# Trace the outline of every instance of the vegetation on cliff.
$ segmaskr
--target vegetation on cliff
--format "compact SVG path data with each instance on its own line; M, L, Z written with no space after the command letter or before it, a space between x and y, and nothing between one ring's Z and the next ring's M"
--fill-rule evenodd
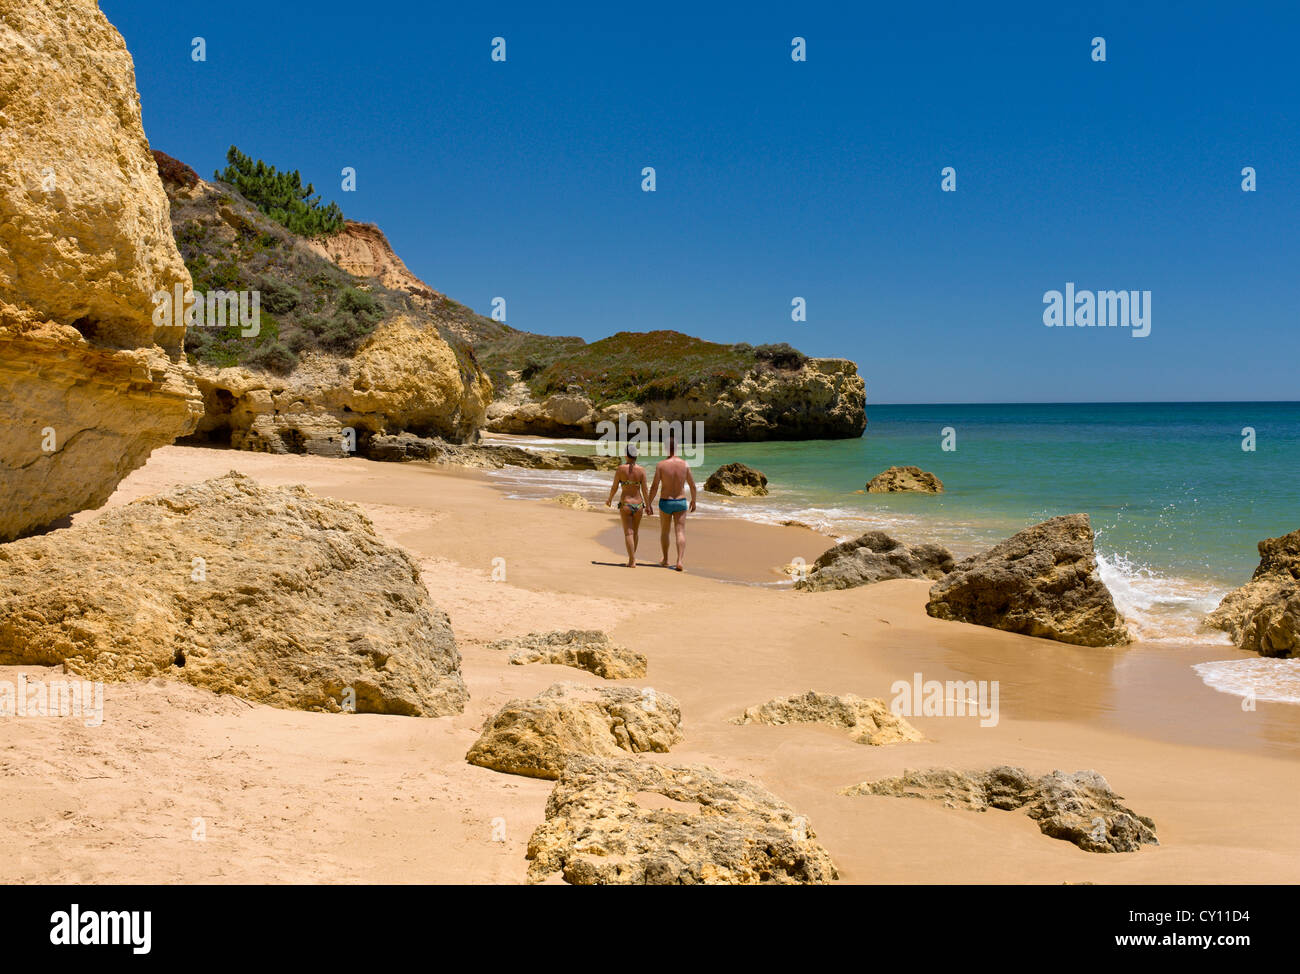
M577 386L597 407L622 402L646 403L684 397L694 388L717 382L735 383L756 370L785 371L801 368L808 358L785 343L777 345L719 344L666 329L642 333L621 332L589 344L577 337L552 337L519 331L490 320L471 336L479 361L499 391L509 386L509 372L516 372L538 399Z
M315 236L335 233L343 227L344 217L337 203L322 204L311 183L304 187L299 171L280 171L259 159L255 162L232 145L227 152L227 167L215 174L215 179L230 185L263 213L292 232L301 236Z
M243 337L237 324L222 328L188 327L184 347L191 361L219 368L240 365L281 374L291 373L304 353L315 350L349 357L381 322L398 313L412 314L438 330L443 339L471 362L474 354L452 319L462 318L469 310L441 298L433 309L417 307L410 295L349 274L317 253L303 240L268 217L230 184L191 182L186 177L187 168L159 152L154 153L170 199L173 233L197 293L207 294L216 291L257 291L260 295L260 330L256 336Z

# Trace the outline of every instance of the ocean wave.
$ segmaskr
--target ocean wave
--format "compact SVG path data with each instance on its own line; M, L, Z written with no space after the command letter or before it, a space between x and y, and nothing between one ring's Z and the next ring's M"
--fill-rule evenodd
M1229 643L1226 634L1205 631L1202 624L1204 616L1215 609L1227 591L1210 583L1164 575L1143 564L1134 562L1126 556L1098 551L1098 572L1135 637L1143 641L1184 641L1190 639L1207 643Z
M1218 691L1242 697L1252 697L1258 701L1300 704L1300 659L1251 658L1227 661L1213 661L1196 664L1192 667L1206 685Z

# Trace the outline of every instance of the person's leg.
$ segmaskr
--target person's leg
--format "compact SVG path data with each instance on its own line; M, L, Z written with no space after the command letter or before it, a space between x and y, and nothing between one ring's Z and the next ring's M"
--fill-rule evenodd
M676 568L682 571L686 546L685 524L686 512L681 512L673 515L675 530L677 559Z
M624 506L620 505L620 514L628 557L628 567L635 567L635 547L633 517Z
M660 565L667 568L669 564L669 534L673 518L671 514L660 510L661 532L661 546L663 557Z
M639 546L639 528L644 515L644 508L642 508L632 517L633 553L633 557Z

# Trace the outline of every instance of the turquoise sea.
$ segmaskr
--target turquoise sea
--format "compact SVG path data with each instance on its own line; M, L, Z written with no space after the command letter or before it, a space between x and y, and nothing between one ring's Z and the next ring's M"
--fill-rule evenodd
M1103 574L1122 609L1143 638L1189 636L1226 590L1246 582L1258 561L1257 541L1300 528L1300 402L1276 403L1183 403L868 405L868 431L858 440L717 444L705 442L696 475L699 482L720 464L741 460L769 476L770 497L721 505L705 494L700 516L740 516L766 521L799 520L843 538L879 527L906 541L936 541L962 555L981 550L1024 527L1057 514L1085 511L1092 517ZM860 493L868 478L894 464L914 464L936 474L946 485L941 495L871 495ZM603 501L606 476L507 472L498 475L513 492L532 497L561 484ZM570 452L591 452L595 444L559 439L540 445ZM1243 450L1247 428L1254 430L1254 450Z

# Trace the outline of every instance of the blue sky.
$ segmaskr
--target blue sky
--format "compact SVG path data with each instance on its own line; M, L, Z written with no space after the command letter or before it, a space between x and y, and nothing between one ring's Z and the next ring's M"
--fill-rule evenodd
M297 168L352 218L379 223L406 264L433 287L484 313L503 295L512 327L595 339L617 331L672 328L720 342L789 342L809 353L856 360L872 402L1295 400L1300 349L1300 83L1295 79L1300 16L1295 5L1097 3L1069 12L1041 3L829 7L809 3L737 6L715 16L698 4L576 5L543 20L536 4L357 3L235 0L196 10L159 0L100 0L134 55L149 141L210 177L231 144L282 168ZM1047 329L1042 323L1044 291L1077 288L1151 290L1152 334L1136 340L1124 329ZM357 192L340 192L342 167L356 167ZM641 192L641 167L656 167L657 192ZM942 167L956 168L957 192L940 192ZM792 297L807 299L808 321L790 321ZM1257 169L1258 191L1241 192L1242 167ZM807 62L790 60L793 36L807 38ZM192 37L206 39L207 62L191 61ZM505 37L507 61L490 60L492 37ZM1106 38L1106 63L1091 60L1092 37Z

